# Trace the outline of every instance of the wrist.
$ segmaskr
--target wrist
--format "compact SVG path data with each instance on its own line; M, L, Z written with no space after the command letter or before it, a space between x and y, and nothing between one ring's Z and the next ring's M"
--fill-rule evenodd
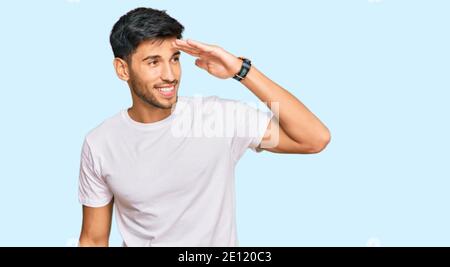
M242 60L238 58L240 57L235 57L234 61L233 59L232 69L231 67L232 71L231 78L240 71L240 70L242 66Z
M249 59L242 57L238 57L239 65L239 69L235 74L233 77L235 79L241 82L242 81L245 79L251 68L251 62Z

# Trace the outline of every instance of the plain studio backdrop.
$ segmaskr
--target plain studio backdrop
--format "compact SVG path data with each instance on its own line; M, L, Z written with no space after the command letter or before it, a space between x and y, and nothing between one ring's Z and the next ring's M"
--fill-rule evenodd
M450 245L449 182L448 156L449 144L450 34L450 0L425 0L207 1L133 1L79 0L23 1L0 1L1 58L0 71L0 212L0 246L71 246L75 244L81 227L81 207L77 200L77 187L81 144L86 133L105 119L131 104L128 86L116 77L112 65L113 57L108 38L113 24L124 13L140 5L165 10L185 26L184 37L219 45L237 56L246 56L264 73L294 94L331 129L332 139L326 150L317 155L287 155L247 152L237 166L237 219L240 246L409 246ZM250 102L258 100L246 88L234 80L219 80L194 66L194 59L183 53L181 60L183 71L179 95L213 95ZM110 245L121 246L121 236L113 225Z

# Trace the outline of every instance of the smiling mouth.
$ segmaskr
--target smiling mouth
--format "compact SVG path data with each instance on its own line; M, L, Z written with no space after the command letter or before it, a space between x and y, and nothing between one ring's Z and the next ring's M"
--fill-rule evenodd
M161 95L165 98L169 98L175 95L176 92L175 85L168 85L170 86L155 87L156 91L157 89Z

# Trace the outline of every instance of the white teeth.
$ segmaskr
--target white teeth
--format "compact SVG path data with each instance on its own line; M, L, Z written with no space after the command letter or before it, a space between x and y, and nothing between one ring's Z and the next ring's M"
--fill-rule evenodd
M165 92L169 92L175 89L174 88L172 85L171 87L167 87L157 88L159 90Z

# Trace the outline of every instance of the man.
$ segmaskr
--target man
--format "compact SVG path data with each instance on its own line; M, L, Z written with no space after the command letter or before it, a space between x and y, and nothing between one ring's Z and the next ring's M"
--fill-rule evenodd
M330 131L298 99L265 76L247 59L234 56L220 47L191 40L182 40L183 26L165 12L149 8L137 8L122 16L113 27L110 39L115 58L113 64L118 77L129 84L133 105L111 117L87 134L82 148L79 183L79 200L83 206L83 221L79 242L80 246L108 246L113 208L115 206L117 224L125 246L237 246L235 214L234 169L239 159L248 148L258 151L265 150L277 153L317 153L324 149L330 140ZM272 112L263 112L239 101L227 100L216 97L178 97L181 76L180 51L196 57L195 65L214 76L223 79L235 78L270 108Z

